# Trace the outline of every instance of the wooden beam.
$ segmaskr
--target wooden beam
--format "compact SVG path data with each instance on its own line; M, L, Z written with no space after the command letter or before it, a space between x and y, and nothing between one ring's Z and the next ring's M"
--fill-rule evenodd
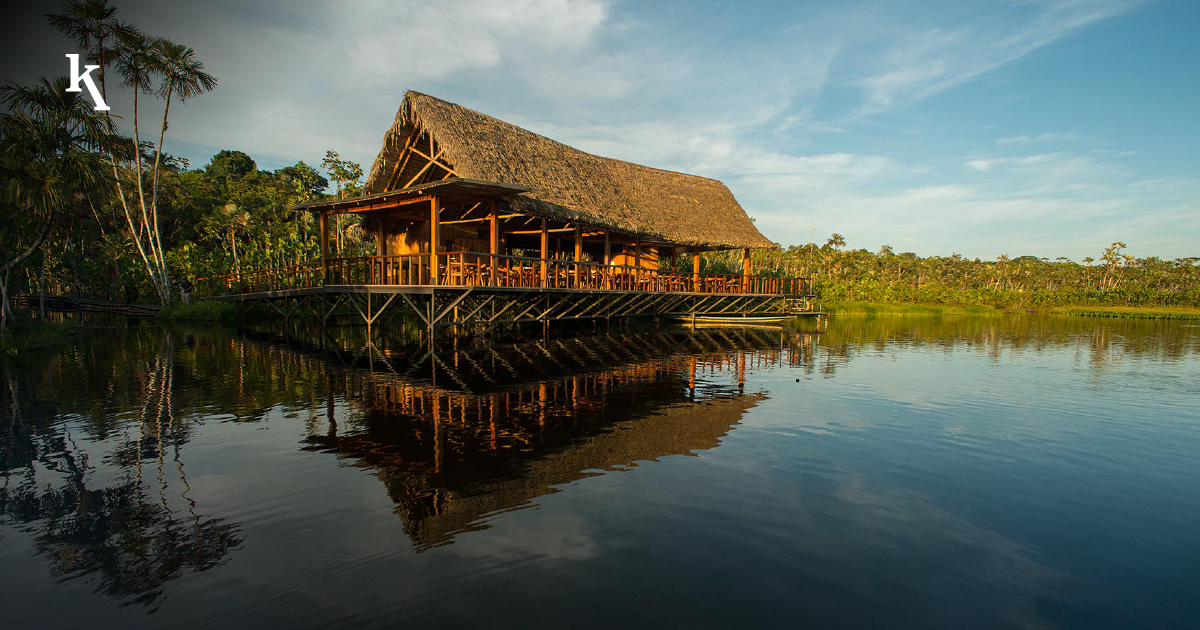
M748 293L750 282L750 265L751 261L749 248L743 248L743 291Z
M489 247L492 257L490 260L490 275L492 287L496 285L497 275L497 257L500 253L498 202L494 199L489 202L490 208L490 232Z
M428 161L456 176L459 174L452 168L449 165L445 164L438 159L444 152L444 150L437 153L437 157L431 157L418 149L415 146L410 148L411 152L424 158Z
M546 260L548 255L548 220L542 217L541 222L540 257L541 259L540 268L541 286L546 287L548 283L548 264Z
M574 231L574 244L575 274L574 272L575 287L579 288L581 281L581 271L582 267L581 263L582 255L582 228L577 226Z
M492 215L489 212L489 215L475 218L446 221L441 221L442 226L443 225L470 223L489 221L493 219ZM497 215L495 219L503 220L523 216L519 214L508 214L504 215ZM540 230L531 232L532 233L540 233Z
M575 228L554 228L552 229L545 228L537 230L521 230L508 232L511 234L540 234L544 232L555 233L571 232L575 230ZM545 220L543 220L543 225L545 224Z
M439 151L433 160L427 162L405 185L399 188L407 188L412 185L417 180L432 166L436 163L436 159L441 156L442 151Z
M700 270L701 260L699 251L697 248L693 248L693 291L700 291Z
M431 284L435 286L439 284L438 279L437 256L440 232L439 218L440 210L440 200L435 196L431 199L430 232L430 268Z
M398 155L394 171L389 177L385 186L385 190L392 190L392 185L399 177L411 154L409 150L416 134L410 134L406 139L404 147Z
M612 258L611 241L609 232L605 231L604 233L604 265L611 265Z
M379 201L356 206L352 206L345 210L336 210L336 208L331 208L328 212L331 214L348 214L390 209L394 208L426 202L432 199L432 195L423 195L419 196L396 200Z
M329 256L328 245L328 214L325 212L321 212L319 219L320 243L322 267L322 285L328 281L328 260Z
M635 263L634 267L641 269L642 247L641 236L637 235L635 239Z

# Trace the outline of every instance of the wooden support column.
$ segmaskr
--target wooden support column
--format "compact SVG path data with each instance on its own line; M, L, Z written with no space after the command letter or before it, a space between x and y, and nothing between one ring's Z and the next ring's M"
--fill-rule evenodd
M582 228L577 225L574 232L574 242L575 246L574 251L575 266L574 275L575 287L579 288L581 284L582 272Z
M390 284L390 266L386 260L375 259L373 272L377 269L379 275L378 282L385 284ZM380 224L379 229L376 233L376 256L387 256L387 238L384 226Z
M498 202L494 199L490 201L490 254L492 255L490 267L490 283L493 287L497 285L497 271L498 259L496 258L500 253L499 225L498 214Z
M749 292L750 288L750 271L751 261L749 248L745 248L743 251L743 292Z
M608 267L610 267L612 262L611 241L609 231L604 231L604 250L603 254L604 258L603 262L606 268L604 270L604 288L608 289L612 288L611 276L612 272Z
M329 278L328 265L329 252L328 225L328 217L327 213L323 211L320 215L319 220L320 242L322 269L322 284L327 283Z
M635 267L640 271L641 268L642 252L641 236L639 235L635 237Z
M698 249L693 249L693 291L700 291L700 266L701 264L700 253Z
M440 223L439 219L440 211L440 200L436 196L431 199L430 234L430 277L431 285L439 285L437 259L440 234Z
M548 255L548 221L544 217L541 221L540 256L541 260L540 265L540 271L541 285L544 289L548 284L548 265L547 261Z

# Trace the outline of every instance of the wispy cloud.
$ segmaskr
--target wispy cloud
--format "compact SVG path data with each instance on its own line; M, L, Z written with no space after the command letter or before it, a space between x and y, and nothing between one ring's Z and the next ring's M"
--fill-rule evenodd
M1048 142L1065 142L1079 140L1079 136L1073 133L1059 132L1047 132L1035 135L1022 134L1024 135L1009 136L996 138L995 143L998 145L1017 145Z
M904 33L885 45L881 64L853 83L863 92L863 103L855 115L861 117L912 104L1014 61L1058 39L1092 23L1126 13L1141 4L1141 0L1048 0L1014 5L1006 15L994 16L990 19L956 24L959 14L942 6L931 7L931 11L945 11L945 23L913 31L911 23L901 20L896 26Z

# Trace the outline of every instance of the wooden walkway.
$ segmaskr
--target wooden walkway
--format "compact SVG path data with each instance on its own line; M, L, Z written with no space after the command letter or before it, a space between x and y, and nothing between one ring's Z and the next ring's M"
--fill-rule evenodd
M303 309L316 314L324 324L339 313L357 313L368 327L399 310L410 309L430 329L446 326L470 326L486 330L501 324L620 318L638 315L665 316L802 315L812 313L811 279L745 275L684 273L566 260L535 258L467 252L341 258L196 280L197 298L266 305L286 318Z

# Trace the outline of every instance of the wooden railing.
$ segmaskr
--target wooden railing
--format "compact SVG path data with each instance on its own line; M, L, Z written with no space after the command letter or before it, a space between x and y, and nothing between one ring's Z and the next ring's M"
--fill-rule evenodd
M468 252L437 253L436 274L431 273L430 254L336 258L328 260L328 274L324 284L339 285L403 285L464 287L549 288L638 292L692 292L710 294L760 294L798 296L811 295L811 279L729 274L690 274L627 266ZM197 279L196 289L200 298L321 286L321 262Z

